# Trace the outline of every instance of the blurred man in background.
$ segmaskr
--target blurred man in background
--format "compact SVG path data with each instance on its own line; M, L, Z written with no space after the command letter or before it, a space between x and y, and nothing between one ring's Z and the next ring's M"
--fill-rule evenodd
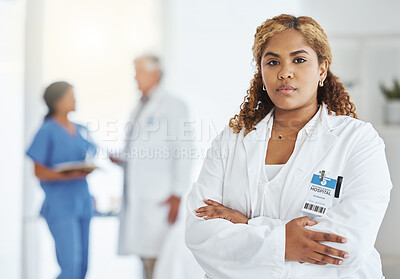
M187 106L180 100L166 93L160 85L162 74L159 58L155 56L142 56L135 59L134 63L138 88L142 95L138 105L133 109L130 120L125 126L126 140L123 155L111 160L122 165L124 169L124 186L123 201L120 219L119 254L124 255L137 254L142 260L146 279L152 279L154 266L163 244L165 237L171 226L177 221L182 194L187 191L190 184L191 166L188 156L189 140L185 140L184 129L188 114Z

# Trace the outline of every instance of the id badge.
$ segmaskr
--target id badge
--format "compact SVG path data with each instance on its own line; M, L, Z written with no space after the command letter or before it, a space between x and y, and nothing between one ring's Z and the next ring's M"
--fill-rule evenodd
M324 176L321 182L321 176L317 174L314 174L311 181L303 207L302 211L308 213L319 216L325 215L329 206L330 206L332 198L335 196L335 188L338 180Z

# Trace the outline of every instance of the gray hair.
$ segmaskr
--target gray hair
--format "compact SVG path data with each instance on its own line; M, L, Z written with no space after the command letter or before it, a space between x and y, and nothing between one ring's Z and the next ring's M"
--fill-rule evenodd
M137 56L139 57L135 58L134 62L141 61L142 61L145 63L147 70L151 71L158 70L162 73L162 69L160 59L158 56L152 55L143 55L141 56Z

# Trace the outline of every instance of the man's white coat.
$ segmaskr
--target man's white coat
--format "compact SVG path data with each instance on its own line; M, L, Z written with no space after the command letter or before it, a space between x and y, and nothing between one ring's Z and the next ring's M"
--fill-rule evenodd
M186 192L190 182L191 168L190 159L186 156L182 156L185 149L191 148L191 137L184 134L185 126L185 121L188 121L188 111L186 105L178 99L165 93L163 89L158 87L151 94L149 99L135 120L140 105L136 107L132 113L131 120L125 128L134 130L129 139L129 147L120 158L124 161L124 171L126 172L124 184L124 198L120 218L119 254L136 254L142 257L153 258L157 257L163 244L164 238L170 227L168 220L169 206L163 203L172 195L180 196Z

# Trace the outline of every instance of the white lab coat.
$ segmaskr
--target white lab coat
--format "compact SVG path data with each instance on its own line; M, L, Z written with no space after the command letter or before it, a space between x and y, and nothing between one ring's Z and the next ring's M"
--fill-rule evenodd
M323 104L317 114L299 133L294 152L285 166L277 176L262 189L260 185L264 178L263 171L267 146L273 122L273 110L257 125L256 129L244 137L243 129L239 134L234 134L228 126L213 142L198 179L187 197L186 243L208 276L213 279L258 278L342 278L374 279L382 278L381 263L379 254L374 247L375 240L389 201L392 186L384 150L384 143L370 124L345 116L328 115L328 109ZM340 266L329 265L321 266L285 260L285 224L296 217L311 216L318 224L308 229L337 234L347 238L348 242L344 244L328 242L324 244L349 252L350 257ZM313 173L318 175L320 170L326 170L329 177L344 176L340 198L332 200L325 216L317 217L303 213L302 209ZM204 205L203 199L213 199L230 208L236 209L251 219L247 224L235 224L223 219L204 220L195 216L194 210Z
M162 204L172 195L180 196L187 191L190 184L191 165L189 158L180 156L182 148L190 148L192 142L184 133L184 121L188 121L188 111L186 105L178 99L166 93L162 88L158 87L151 94L149 99L133 125L133 131L129 151L122 156L125 166L124 199L120 216L119 254L134 254L151 259L157 257L169 228L168 219L169 205ZM133 110L131 118L135 118L139 106Z
M155 265L153 279L204 279L204 271L197 262L191 252L185 244L184 238L184 223L183 220L174 224L166 236L165 241Z

